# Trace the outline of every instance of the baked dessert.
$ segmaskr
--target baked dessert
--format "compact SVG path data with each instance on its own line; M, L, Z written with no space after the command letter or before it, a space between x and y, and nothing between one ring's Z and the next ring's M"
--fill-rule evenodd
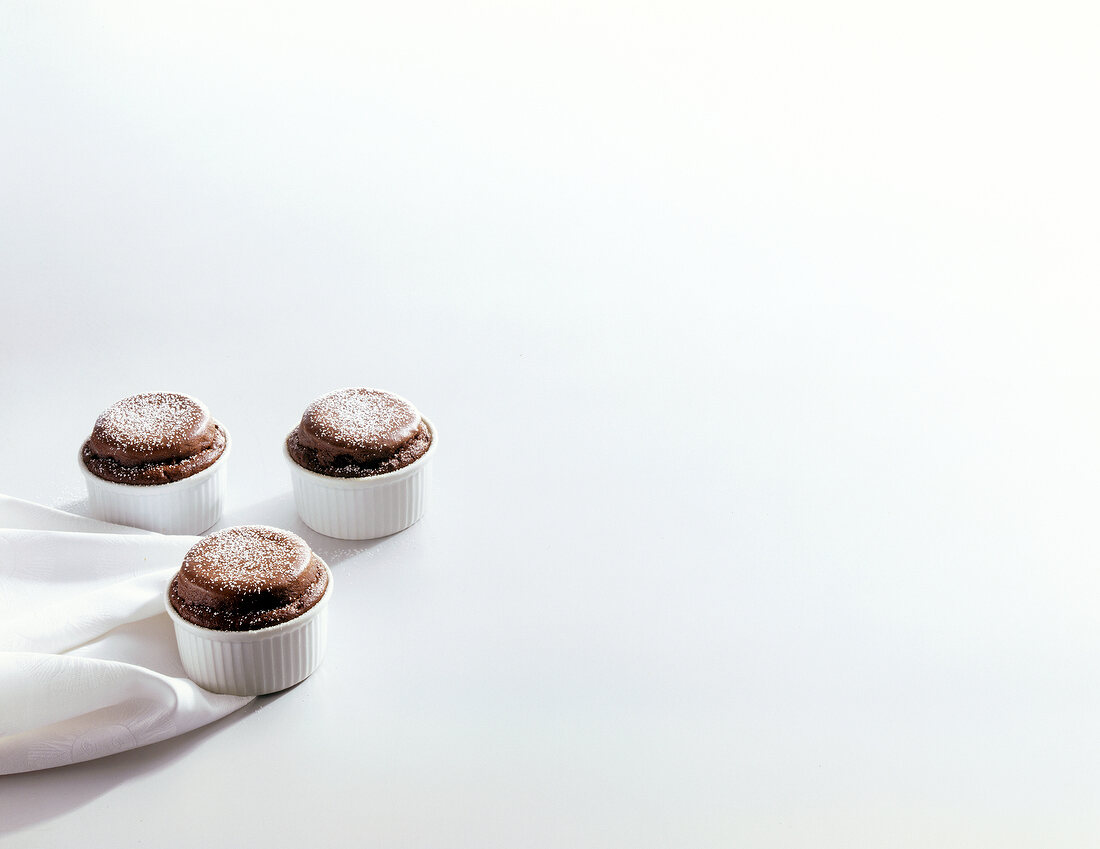
M432 432L414 405L400 396L374 389L350 388L336 391L315 400L306 409L298 426L286 438L287 453L299 466L315 473L338 478L361 478L385 474L409 466L427 453L432 444Z
M281 624L302 616L321 600L329 586L329 570L301 538L290 532L266 526L238 526L219 531L203 539L189 550L169 589L169 602L181 618L200 627L223 631L250 631Z
M185 556L181 567L165 589L164 605L173 625L181 661L187 676L202 687L213 692L250 696L276 692L295 685L309 677L321 664L327 647L328 606L333 590L333 577L327 565L296 534L266 526L238 526L219 531L195 544Z
M404 398L375 389L348 388L320 397L307 407L299 424L284 441L284 451L290 471L298 515L307 526L320 533L340 539L372 539L396 533L409 527L423 517L430 487L432 459L438 452L439 437L435 426Z
M230 437L202 403L190 396L174 393L145 393L126 398L103 410L79 453L79 466L86 483L91 514L101 520L169 534L198 534L213 526L221 516L227 491L227 462L231 447Z
M201 402L189 396L175 393L144 393L123 399L110 406L100 414L89 437L83 445L81 459L89 472L102 480L137 486L152 486L180 481L208 468L224 454L227 443L227 434Z

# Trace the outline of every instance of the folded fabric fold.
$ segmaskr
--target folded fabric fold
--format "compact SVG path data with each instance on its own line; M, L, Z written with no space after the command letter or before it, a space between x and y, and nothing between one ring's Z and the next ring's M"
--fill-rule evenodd
M212 694L185 677L170 623L162 608L164 587L197 537L160 535L92 520L0 495L0 775L62 765L111 754L181 734L222 717L247 703L250 698Z

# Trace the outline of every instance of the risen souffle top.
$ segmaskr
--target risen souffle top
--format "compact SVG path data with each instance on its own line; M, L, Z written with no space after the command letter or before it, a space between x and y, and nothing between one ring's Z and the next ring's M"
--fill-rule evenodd
M307 407L298 426L287 436L286 445L291 458L303 468L323 475L346 478L367 477L394 471L409 465L424 455L431 445L432 434L415 406L401 397L378 390L362 388L348 388L331 393L316 400Z
M328 570L301 537L287 531L265 526L236 526L217 532L203 539L188 551L169 589L170 602L180 617L202 627L227 631L248 631L279 624L299 617L320 601L328 587Z
M108 407L97 419L91 435L82 447L82 460L91 473L107 481L143 486L163 484L181 480L206 469L222 456L227 444L226 433L201 402L189 396L175 393L145 393L126 398Z

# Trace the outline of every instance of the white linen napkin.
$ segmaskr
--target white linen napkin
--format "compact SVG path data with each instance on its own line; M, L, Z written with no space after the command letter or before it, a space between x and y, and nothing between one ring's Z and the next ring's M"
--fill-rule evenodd
M220 718L250 702L251 698L212 694L187 679L178 655L173 628L163 606L163 592L186 552L199 537L161 535L93 520L0 495L0 775L76 763L180 735Z

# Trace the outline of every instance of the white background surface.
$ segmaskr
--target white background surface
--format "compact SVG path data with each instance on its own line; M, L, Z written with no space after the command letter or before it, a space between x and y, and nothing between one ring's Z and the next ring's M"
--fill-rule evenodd
M228 524L263 521L302 532L337 572L329 659L310 681L189 736L100 761L0 780L0 842L10 846L193 845L196 829L222 835L209 845L299 846L312 838L390 847L1082 846L1100 834L1100 745L1098 233L1097 18L1087 5L924 4L580 5L432 4L404 7L2 3L0 18L0 492L80 511L76 450L102 407L138 390L181 390L202 398L235 436ZM340 543L302 531L278 445L310 398L345 384L387 387L416 401L442 432L434 504L416 528L376 543Z

